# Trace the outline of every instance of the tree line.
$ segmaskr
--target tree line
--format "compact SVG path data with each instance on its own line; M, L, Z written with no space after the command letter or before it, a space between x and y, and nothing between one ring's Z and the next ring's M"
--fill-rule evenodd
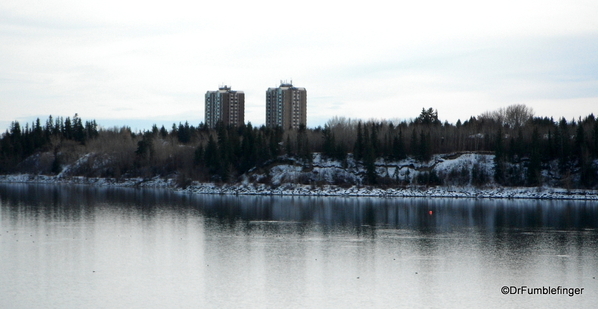
M81 144L85 144L90 139L96 138L99 135L98 126L95 120L83 122L76 113L73 118L67 117L66 118L58 117L55 119L50 115L43 126L39 118L29 126L28 122L23 128L18 121L12 122L9 129L3 134L0 143L0 172L5 173L16 171L18 164L28 157L37 152L55 151L59 149L55 146L69 141ZM60 162L53 162L55 172L59 169Z
M341 117L332 118L322 127L287 130L247 124L237 127L218 125L214 130L201 123L196 126L185 123L173 124L170 130L155 125L149 130L133 132L128 127L103 129L98 127L95 120L83 122L78 116L52 119L51 115L43 126L39 120L23 127L17 122L13 122L0 141L0 173L11 173L36 168L41 173L56 174L83 155L89 155L87 163L70 172L77 175L101 177L166 177L176 175L183 184L192 180L230 182L238 182L249 172L259 172L277 161L295 158L309 168L313 152L321 153L323 157L337 160L346 164L351 157L365 168L365 182L372 184L393 182L377 177L375 162L409 160L428 162L437 154L468 152L495 154L493 175L477 175L478 182L483 183L492 180L504 186L539 186L547 178L555 180L562 186L595 187L598 183L596 160L598 156L598 122L593 114L574 120L535 117L531 109L523 105L515 105L495 111L487 112L453 124L441 121L436 110L423 108L418 116L410 120L399 121L381 120L354 120ZM45 158L32 163L26 159L35 155ZM556 175L547 174L551 166L557 164ZM428 182L435 183L435 175L427 174Z

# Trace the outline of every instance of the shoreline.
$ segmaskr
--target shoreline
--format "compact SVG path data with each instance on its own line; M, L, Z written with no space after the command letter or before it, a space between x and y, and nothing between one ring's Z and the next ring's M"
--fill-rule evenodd
M598 190L570 189L547 187L508 187L478 188L469 186L463 187L447 187L443 186L433 187L378 188L370 186L353 186L346 188L333 185L316 186L287 183L274 187L272 185L249 183L223 184L193 182L185 188L177 187L175 180L156 177L150 179L136 178L117 179L108 178L66 177L19 174L17 175L0 175L0 183L53 184L61 185L65 184L86 185L101 187L143 188L156 188L167 189L182 193L197 194L231 195L302 196L323 197L327 196L348 197L394 197L417 198L476 198L499 199L574 200L598 200Z

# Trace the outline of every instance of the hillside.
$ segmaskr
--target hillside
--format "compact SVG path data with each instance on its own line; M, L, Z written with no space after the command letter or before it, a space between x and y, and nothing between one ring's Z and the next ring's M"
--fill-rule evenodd
M21 174L0 176L0 182L21 183L70 184L85 184L99 186L143 187L148 188L171 188L185 192L202 194L291 195L324 196L369 196L499 198L583 199L598 200L598 190L561 188L557 186L561 178L558 173L558 164L550 164L542 172L543 185L536 187L504 187L494 182L494 155L479 153L459 153L436 155L428 162L422 162L412 159L393 161L377 160L374 165L379 183L375 185L366 185L367 171L361 162L357 162L350 157L343 162L325 157L317 152L310 161L284 156L268 162L262 168L255 168L240 177L240 181L232 183L210 182L202 182L182 179L182 175L174 174L169 177L92 177L78 176L77 171L85 170L89 172L89 165L99 170L110 164L109 160L103 161L97 159L98 155L88 154L82 156L72 164L64 167L60 174L53 176L46 176L38 174ZM28 159L35 165L34 161L40 160L43 156ZM572 181L580 175L572 174ZM525 168L519 177L525 177Z

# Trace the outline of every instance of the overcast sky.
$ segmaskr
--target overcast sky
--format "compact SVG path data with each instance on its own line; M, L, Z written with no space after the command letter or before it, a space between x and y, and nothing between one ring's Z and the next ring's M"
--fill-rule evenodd
M453 123L486 111L521 103L532 107L538 116L575 118L598 112L598 0L438 1L362 1L355 3L336 1L222 1L206 4L201 1L80 1L58 0L49 1L1 0L0 8L0 130L4 131L14 119L24 123L38 117L43 121L50 115L67 117L78 113L83 120L95 119L103 126L128 125L135 129L149 128L153 123L167 126L187 120L194 125L204 120L204 93L225 83L246 93L245 119L256 125L264 124L266 88L278 86L281 80L291 80L295 86L307 88L308 98L308 128L321 125L334 116L365 119L409 119L417 116L423 107L438 109L440 119Z

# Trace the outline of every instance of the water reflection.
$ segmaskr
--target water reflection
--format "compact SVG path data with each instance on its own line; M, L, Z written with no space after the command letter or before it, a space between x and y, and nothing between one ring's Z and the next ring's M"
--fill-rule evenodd
M348 198L333 197L325 198L303 197L251 197L201 196L196 199L206 217L217 218L218 222L254 221L309 222L327 227L334 226L344 226L359 229L370 227L382 228L413 229L423 232L451 231L456 228L472 227L493 231L503 228L536 228L573 229L594 228L598 226L598 208L590 202L580 201L493 200L453 199Z
M23 308L54 307L86 308L99 307L157 308L172 307L201 308L271 308L446 307L530 307L590 307L598 301L597 293L572 299L567 297L522 298L503 296L499 290L502 285L556 285L585 287L589 291L598 291L598 229L598 206L591 202L573 201L365 198L322 198L300 197L190 195L164 190L151 190L70 186L0 184L0 308Z
M376 229L410 229L422 232L449 232L455 229L472 228L498 233L503 229L549 228L566 230L594 229L598 227L598 206L595 202L585 201L497 200L465 199L378 198L308 197L189 195L165 190L154 190L111 188L96 188L84 186L24 185L19 184L9 185L0 185L0 202L6 215L17 221L20 215L33 216L51 220L89 220L98 208L108 207L119 210L125 215L138 215L150 218L161 211L193 212L219 224L233 226L242 221L247 228L269 222L272 227L284 223L299 226L307 224L320 226L324 229L343 227L358 232Z

